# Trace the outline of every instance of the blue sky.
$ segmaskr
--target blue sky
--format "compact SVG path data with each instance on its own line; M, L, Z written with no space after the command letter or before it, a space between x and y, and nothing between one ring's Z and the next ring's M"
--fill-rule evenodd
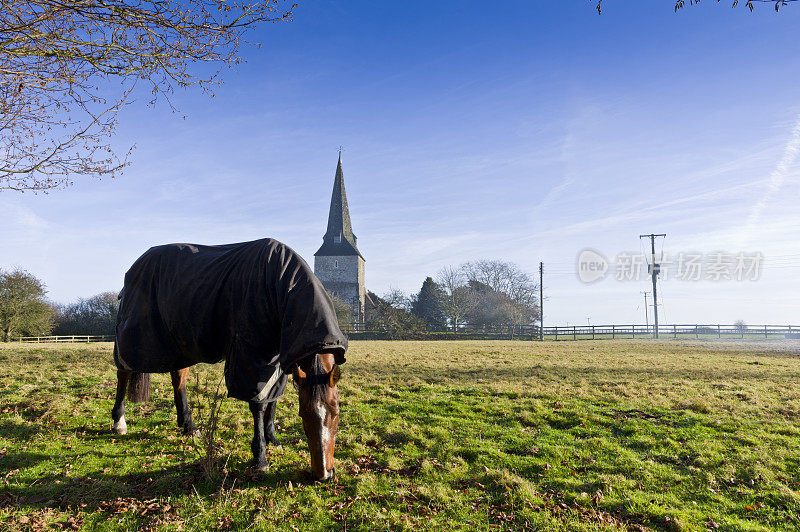
M577 253L589 247L612 259L622 251L640 252L639 233L666 233L665 253L761 252L764 257L759 281L692 282L670 279L662 283L662 322L800 323L797 300L800 268L800 40L800 6L789 5L776 14L767 5L754 12L711 1L674 13L671 0L639 2L607 0L602 16L585 0L559 2L300 2L292 23L264 26L249 37L263 46L243 49L246 62L224 76L225 82L212 99L193 89L174 95L175 115L163 104L148 109L144 99L124 110L115 143L122 151L134 143L133 165L118 179L77 179L73 187L43 195L0 192L0 211L7 230L0 232L0 268L23 267L46 281L53 300L65 302L121 287L126 268L149 246L168 242L227 243L270 236L288 243L311 262L324 233L338 146L344 146L343 163L353 225L366 263L367 287L380 294L390 287L412 292L441 267L483 257L511 260L533 274L544 261L547 324L621 323L644 322L642 291L650 289L648 281L621 282L611 278L586 286L575 276Z

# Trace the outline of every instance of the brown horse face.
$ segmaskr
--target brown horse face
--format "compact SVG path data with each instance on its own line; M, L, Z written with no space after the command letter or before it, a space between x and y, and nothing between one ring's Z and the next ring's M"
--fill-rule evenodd
M334 477L334 449L339 420L338 385L340 374L339 366L335 365L333 355L329 353L321 353L311 358L293 370L293 380L299 396L299 410L310 451L312 469L319 480L328 480Z

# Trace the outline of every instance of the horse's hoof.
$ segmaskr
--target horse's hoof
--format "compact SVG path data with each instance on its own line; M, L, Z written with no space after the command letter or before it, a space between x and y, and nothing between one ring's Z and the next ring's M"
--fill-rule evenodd
M246 473L250 478L255 479L262 477L269 471L269 465L268 464L264 465L255 465L251 466L247 469Z
M112 433L120 435L125 435L127 432L127 424L123 415L117 422L115 422L112 428Z

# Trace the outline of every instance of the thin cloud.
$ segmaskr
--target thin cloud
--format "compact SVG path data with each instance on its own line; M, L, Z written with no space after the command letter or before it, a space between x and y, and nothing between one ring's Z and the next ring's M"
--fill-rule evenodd
M754 237L764 209L767 205L782 187L793 164L795 163L800 152L800 113L796 119L794 127L789 138L786 143L782 157L772 172L766 189L761 197L753 206L747 219L742 235L743 246L747 246Z

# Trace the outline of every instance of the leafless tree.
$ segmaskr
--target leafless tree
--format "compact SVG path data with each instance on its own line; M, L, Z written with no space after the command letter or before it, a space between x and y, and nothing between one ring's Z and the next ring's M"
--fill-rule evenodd
M450 265L441 269L437 275L436 281L446 294L443 303L443 308L453 330L457 330L462 321L469 313L475 305L476 299L474 292L466 285L467 279L462 268L455 268Z
M71 304L58 306L54 318L55 326L52 334L59 335L114 335L119 307L118 291L110 291L101 293L87 299L82 298Z
M411 302L410 295L399 289L390 287L388 291L381 297L383 301L393 308L407 312L410 311Z
M151 103L161 96L169 97L176 87L197 86L210 93L222 68L234 66L240 62L239 50L247 30L257 24L290 19L294 5L278 0L80 0L66 2L59 0L4 0L0 12L0 189L27 190L46 190L70 183L74 175L114 175L128 164L128 153L120 155L112 150L109 140L117 123L118 110L127 103L137 83L145 83L151 94ZM218 67L215 73L202 76L190 67L201 62L213 62Z
M497 260L479 260L465 263L461 266L461 270L468 281L474 281L484 284L496 292L506 294L513 302L531 306L535 304L538 287L534 280L514 263Z

